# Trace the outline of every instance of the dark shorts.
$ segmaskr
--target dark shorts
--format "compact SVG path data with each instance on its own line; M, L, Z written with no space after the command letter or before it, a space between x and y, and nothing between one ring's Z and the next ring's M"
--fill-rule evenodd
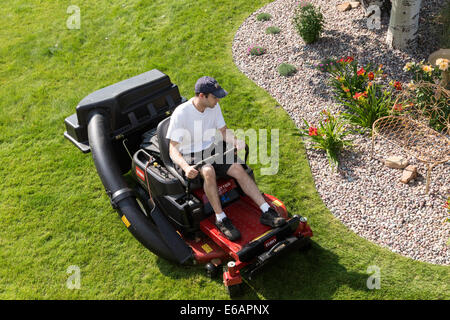
M233 146L222 141L220 141L221 145L214 145L200 152L192 153L189 155L183 155L183 157L189 165L195 164L217 153L223 153L227 150L233 148ZM229 154L224 156L217 159L215 163L210 163L213 167L215 171L217 177L228 178L227 173L230 167L235 163L243 163L243 161L232 152ZM186 178L184 171L179 166L175 164L175 168L182 176ZM203 165L196 169L199 171Z

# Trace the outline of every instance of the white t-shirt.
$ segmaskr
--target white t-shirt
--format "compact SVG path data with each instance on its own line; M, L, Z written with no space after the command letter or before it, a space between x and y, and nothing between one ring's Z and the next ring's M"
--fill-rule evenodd
M226 124L223 117L220 107L218 103L212 108L205 109L203 113L196 109L192 102L193 98L192 98L176 108L171 116L169 126L167 131L166 138L180 143L179 147L179 151L184 155L204 150L214 143L217 129L223 128Z

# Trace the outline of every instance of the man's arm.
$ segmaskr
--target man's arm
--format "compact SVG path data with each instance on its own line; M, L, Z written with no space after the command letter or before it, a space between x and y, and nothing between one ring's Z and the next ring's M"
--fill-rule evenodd
M183 157L178 149L178 145L181 144L175 141L171 140L170 139L169 149L169 153L170 157L174 163L178 165L185 173L188 178L192 179L196 177L198 173L198 171L188 164Z
M245 147L245 142L236 138L232 130L228 129L226 125L225 126L219 129L218 129L221 133L224 141L225 141L230 144L231 144L236 147L237 147L238 150L244 149Z

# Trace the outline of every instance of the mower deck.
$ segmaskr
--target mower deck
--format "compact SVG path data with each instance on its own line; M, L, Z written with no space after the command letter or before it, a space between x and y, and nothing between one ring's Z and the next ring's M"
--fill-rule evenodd
M189 242L198 262L215 262L216 266L228 261L227 268L223 275L224 284L228 287L238 285L242 282L241 270L245 268L249 278L269 262L274 260L278 255L296 247L304 238L312 235L311 231L305 222L298 215L288 219L287 210L281 201L270 195L264 194L266 200L279 214L287 219L287 223L283 226L274 228L260 223L261 209L247 196L241 196L236 200L223 207L227 216L241 233L241 237L235 241L231 241L225 237L215 225L215 218L213 214L200 222L200 229L206 237ZM218 180L219 194L223 200L227 198L228 192L236 187L234 180ZM206 205L209 201L201 189L193 192Z

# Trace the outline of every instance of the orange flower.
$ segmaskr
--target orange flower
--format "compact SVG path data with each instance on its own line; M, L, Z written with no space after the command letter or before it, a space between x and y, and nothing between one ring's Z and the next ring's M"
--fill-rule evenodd
M371 73L368 73L368 79L372 81L373 80L375 76L373 72L369 72Z
M355 59L352 57L348 56L345 60L345 62L351 62Z
M358 100L362 98L363 97L367 97L367 92L360 93L358 92L352 97L356 100Z
M343 85L341 87L344 92L348 92L351 90Z

